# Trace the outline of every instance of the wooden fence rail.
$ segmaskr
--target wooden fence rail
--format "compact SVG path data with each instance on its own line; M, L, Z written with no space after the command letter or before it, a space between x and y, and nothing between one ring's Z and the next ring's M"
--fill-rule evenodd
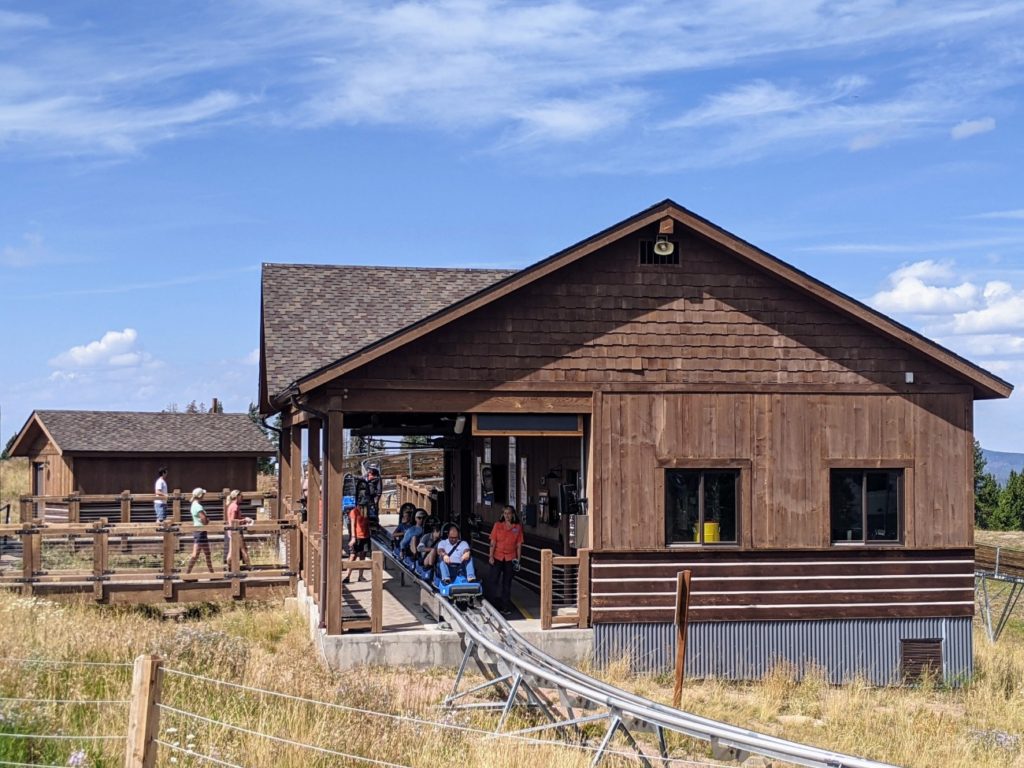
M19 521L24 522L38 519L51 523L74 523L94 521L102 518L119 523L142 522L155 523L154 501L158 498L152 493L134 493L127 489L119 494L87 494L20 496L19 501ZM276 490L264 491L248 491L240 493L240 506L248 515L260 508L267 510L265 516L272 517ZM168 494L169 519L176 523L189 516L190 492L176 489ZM204 507L211 519L223 519L230 490L226 488L219 491L208 490L203 498Z
M571 625L580 628L588 628L590 619L590 549L580 549L575 556L557 556L549 549L542 549L540 555L541 585L541 628L546 631L556 625Z
M402 478L397 478L395 482L398 490L398 505L408 502L427 511L431 515L435 514L435 503L437 499L437 489L428 481L415 481Z
M362 572L369 571L371 576L370 606L363 606L349 588L340 590L340 605L335 607L339 610L341 633L360 630L369 630L373 633L381 633L384 627L383 614L383 583L384 561L382 552L373 551L369 560L350 562L343 559L338 569L328 568L327 575L340 580L355 572L362 576ZM301 568L300 574L308 595L321 611L319 588L322 570L321 559L323 540L318 532L311 532L308 523L302 522L296 526L297 542L296 553L301 552L301 560L296 559L297 569Z
M0 526L0 537L8 537L20 543L21 562L17 563L16 550L10 546L0 566L0 588L19 589L25 596L91 592L96 602L140 603L179 602L269 597L274 592L296 587L297 539L295 523L283 520L256 521L248 525L231 526L217 521L204 526L167 522L162 525L143 523L111 523L104 519L89 523L50 524L38 519L15 525ZM196 533L207 533L211 550L222 563L210 574L201 553L193 573L183 572L184 549L194 543ZM237 536L233 535L226 556L222 556L225 532L244 536L254 562L247 568L242 568Z

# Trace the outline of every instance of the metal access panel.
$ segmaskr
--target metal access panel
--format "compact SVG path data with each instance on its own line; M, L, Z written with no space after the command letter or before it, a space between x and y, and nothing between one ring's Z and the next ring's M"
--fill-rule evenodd
M686 666L686 677L743 680L761 679L778 664L789 664L799 675L820 667L830 682L841 685L859 676L877 685L899 684L902 680L901 660L903 641L941 639L941 674L944 681L954 685L970 678L973 671L971 618L952 618L823 620L819 621L704 622L689 624ZM635 672L668 672L674 668L676 627L670 623L635 624L596 624L594 629L595 657L600 666L629 657Z

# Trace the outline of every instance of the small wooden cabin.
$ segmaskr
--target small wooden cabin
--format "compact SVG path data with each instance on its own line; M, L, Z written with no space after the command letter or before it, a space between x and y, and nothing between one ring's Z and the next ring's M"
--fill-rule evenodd
M276 456L276 448L246 413L173 413L39 410L34 411L16 438L11 450L13 456L27 456L31 466L31 491L33 496L65 496L73 493L95 495L120 493L125 490L151 494L159 467L168 467L168 487L189 490L197 486L213 489L232 488L256 490L258 460Z
M264 264L261 339L261 410L283 413L281 498L297 498L303 430L308 430L313 464L328 476L328 541L338 523L340 432L443 435L446 449L445 515L486 532L504 502L514 504L524 519L530 549L523 577L530 580L537 549L591 548L591 619L599 661L629 653L639 669L672 665L674 584L680 569L693 571L688 674L756 678L782 659L801 669L820 666L837 682L859 674L886 684L926 656L952 681L970 672L973 569L972 403L975 399L1006 398L1012 385L670 201L665 201L518 272L283 265Z

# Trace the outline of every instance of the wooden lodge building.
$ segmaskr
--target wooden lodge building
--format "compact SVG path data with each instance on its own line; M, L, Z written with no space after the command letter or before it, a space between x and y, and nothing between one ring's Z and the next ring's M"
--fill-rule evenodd
M521 271L265 264L262 283L261 410L283 413L281 499L285 505L298 498L304 429L314 473L309 495L316 497L323 466L328 560L340 558L342 432L441 435L447 451L442 515L485 532L507 502L523 515L530 550L590 548L591 623L598 660L630 653L637 668L669 667L672 658L674 589L678 570L693 571L688 674L756 678L778 661L823 667L834 681L860 674L880 683L898 679L902 665L931 656L950 680L970 673L973 602L973 400L1008 397L1012 385L675 204L667 200ZM327 605L338 605L339 584L326 580ZM327 632L338 627L334 610L326 610Z
M211 489L236 488L248 491L256 490L258 461L276 456L276 448L247 413L178 413L34 410L12 444L11 455L28 457L31 465L31 492L33 496L103 495L130 492L151 494L159 467L167 466L169 487L187 492L198 486Z

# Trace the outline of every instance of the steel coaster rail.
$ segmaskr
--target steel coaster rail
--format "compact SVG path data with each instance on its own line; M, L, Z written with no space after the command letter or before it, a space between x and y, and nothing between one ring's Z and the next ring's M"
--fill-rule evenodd
M521 691L529 706L539 709L551 722L528 731L555 729L564 733L570 728L581 739L580 724L608 719L608 728L594 757L592 767L600 762L617 732L621 731L642 764L651 767L651 762L629 730L652 731L657 735L660 761L666 767L671 759L667 751L665 732L670 731L749 753L758 754L811 768L897 768L889 764L847 755L762 734L671 708L606 684L554 659L526 641L488 604L465 612L444 600L438 602L447 620L466 640L466 648L452 692L445 702L448 706L469 693L499 685L509 689L496 730L501 730ZM458 687L470 659L474 654L483 665L494 668L494 679L469 691L458 693ZM569 719L559 719L541 688L556 690ZM433 590L433 586L418 577L390 552L389 543L377 539L378 547L406 573ZM608 709L603 715L576 716L575 709L592 709L597 707ZM482 650L490 656L489 662L480 656Z

